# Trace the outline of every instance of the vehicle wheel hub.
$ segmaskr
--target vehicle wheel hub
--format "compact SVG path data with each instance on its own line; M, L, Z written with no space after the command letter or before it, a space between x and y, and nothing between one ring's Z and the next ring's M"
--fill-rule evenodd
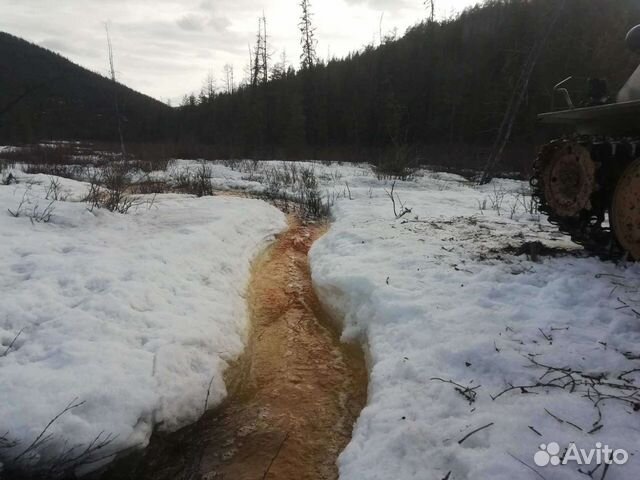
M553 153L542 173L545 199L555 214L564 217L575 217L582 211L591 209L591 196L597 188L595 177L596 165L587 149L579 145L571 144L562 147Z

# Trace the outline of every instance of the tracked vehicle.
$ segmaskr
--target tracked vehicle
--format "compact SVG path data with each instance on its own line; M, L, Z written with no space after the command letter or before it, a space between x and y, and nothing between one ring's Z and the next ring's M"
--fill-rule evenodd
M561 94L568 105L565 109L539 115L541 123L570 126L575 132L555 140L542 147L534 165L534 173L531 183L542 212L548 215L549 221L589 251L604 257L614 258L626 255L640 261L640 66L614 98L608 98L603 80L589 79L587 100L579 105L575 105L566 86L571 78L567 79L555 86L553 94ZM626 39L628 47L640 55L640 24L629 32Z

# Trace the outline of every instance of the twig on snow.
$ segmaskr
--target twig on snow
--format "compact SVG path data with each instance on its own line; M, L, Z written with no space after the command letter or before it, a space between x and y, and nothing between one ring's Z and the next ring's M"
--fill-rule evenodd
M543 436L539 431L532 426L528 426L528 428L539 436Z
M448 380L436 377L429 378L432 381L437 381L454 385L456 391L469 401L470 404L474 403L476 399L477 395L477 390L482 387L480 385L473 387L466 387L451 380Z
M209 382L204 405L204 410L203 414L207 412L208 408L208 404L210 396L211 389L213 382L215 378L215 373L211 378L210 382Z
M460 440L457 443L461 445L463 442L476 433L477 433L494 425L494 422L492 422L488 424L478 428L472 431L466 435Z
M21 329L13 339L6 349L5 351L0 357L4 357L7 356L10 351L13 347L18 338L21 334L23 332L24 328L22 329Z
M544 480L546 480L546 477L545 477L533 467L529 465L512 454L508 452L507 453L508 455L512 457L512 458L532 471L539 477Z

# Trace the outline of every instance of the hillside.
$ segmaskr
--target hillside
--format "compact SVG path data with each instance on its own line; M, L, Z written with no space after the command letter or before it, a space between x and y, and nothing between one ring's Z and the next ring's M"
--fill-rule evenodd
M28 142L44 139L84 139L112 141L117 139L116 115L114 105L115 92L113 83L108 79L81 67L53 52L6 33L0 31L0 141L7 143ZM161 102L118 84L117 91L120 101L126 139L138 141L164 140L167 134L172 110Z
M371 159L408 148L412 156L433 163L479 165L492 144L510 98L530 51L547 27L560 2L553 0L505 0L488 2L442 23L419 23L399 38L390 36L379 45L368 47L343 59L335 59L296 74L291 70L266 84L242 88L232 95L224 94L200 105L182 107L183 120L199 140L215 143L223 155L300 158ZM591 76L607 79L612 95L636 67L640 59L625 49L624 37L630 27L640 22L640 4L635 0L568 0L533 72L527 96L519 115L508 157L514 169L530 161L535 146L545 135L537 133L536 114L550 109L552 85L571 75L577 78L570 88L577 94Z

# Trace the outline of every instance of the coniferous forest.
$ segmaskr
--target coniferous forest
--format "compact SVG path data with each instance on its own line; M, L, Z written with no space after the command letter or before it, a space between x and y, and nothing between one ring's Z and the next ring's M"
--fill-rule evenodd
M530 52L539 41L561 4L560 0L492 0L445 21L419 21L403 35L388 34L382 41L340 59L302 61L291 66L271 61L272 67L257 71L261 45L256 45L256 70L240 86L188 95L183 105L172 109L121 86L125 136L131 142L162 142L175 145L197 146L210 157L282 158L287 159L316 158L379 161L399 153L415 161L442 165L475 167L484 164ZM640 4L635 0L566 0L537 62L518 113L503 163L513 170L524 169L546 134L536 123L536 114L551 109L553 85L570 75L575 77L570 87L578 99L589 77L605 78L613 96L637 66L638 58L625 49L624 38L628 28L640 22ZM40 78L54 79L38 89L36 79L18 78L21 70L3 68L1 105L9 104L27 88L37 89L3 114L0 137L5 142L25 142L45 138L79 138L108 141L116 140L114 122L104 121L112 116L113 87L106 79L73 66L65 79L56 77L62 58L40 60ZM1 36L2 61L38 47L21 45L15 37ZM22 54L25 66L33 60Z

